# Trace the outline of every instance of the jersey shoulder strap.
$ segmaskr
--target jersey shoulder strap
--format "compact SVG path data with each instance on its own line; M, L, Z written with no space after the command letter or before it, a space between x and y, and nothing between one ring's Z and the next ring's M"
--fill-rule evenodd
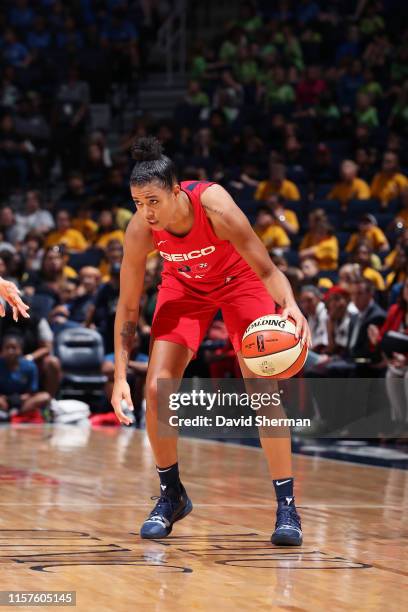
M216 183L209 181L184 181L180 183L183 190L188 192L194 196L200 198L201 195L207 188Z

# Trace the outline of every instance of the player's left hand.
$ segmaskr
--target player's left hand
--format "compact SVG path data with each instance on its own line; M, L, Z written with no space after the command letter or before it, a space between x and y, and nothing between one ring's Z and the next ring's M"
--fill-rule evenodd
M300 338L302 343L307 345L308 349L311 345L311 336L309 327L308 323L306 319L296 304L292 304L284 309L281 316L286 319L290 317L295 321L296 326L295 337Z
M30 315L28 313L29 306L24 303L21 298L19 294L20 292L16 285L13 283L0 278L0 297L4 299L11 307L13 312L13 320L17 322L19 315L25 318L29 318ZM0 303L0 317L5 317L5 310L3 304Z

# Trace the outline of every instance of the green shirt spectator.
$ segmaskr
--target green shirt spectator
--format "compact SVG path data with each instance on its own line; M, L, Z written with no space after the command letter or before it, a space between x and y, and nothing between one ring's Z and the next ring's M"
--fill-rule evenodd
M366 93L359 93L357 97L356 116L358 123L366 125L371 128L378 127L379 125L379 121L377 111L375 107L371 103L371 96Z
M266 85L266 92L265 97L267 104L289 104L295 101L296 96L293 87L287 82L285 70L281 67L276 67L273 72L273 74L266 78L265 87Z
M199 82L195 80L190 80L186 97L185 99L187 103L193 106L200 106L204 107L209 106L209 98L207 94L202 90Z
M235 61L237 57L238 49L237 45L236 45L230 40L225 40L222 45L220 49L219 56L222 61L230 63Z

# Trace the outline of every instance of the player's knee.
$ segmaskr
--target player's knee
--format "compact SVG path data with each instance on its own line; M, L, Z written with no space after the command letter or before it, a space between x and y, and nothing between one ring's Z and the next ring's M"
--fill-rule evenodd
M159 393L160 388L162 381L169 380L176 377L173 373L168 370L161 370L158 372L147 376L145 389L146 397L148 403L156 403Z

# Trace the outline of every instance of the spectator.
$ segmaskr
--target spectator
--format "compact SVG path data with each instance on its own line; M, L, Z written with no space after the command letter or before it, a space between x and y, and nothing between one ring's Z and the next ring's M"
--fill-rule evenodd
M310 177L314 183L330 183L335 180L337 173L333 160L331 151L325 143L319 142L313 156L313 160L309 168Z
M48 210L41 208L41 196L39 191L31 190L26 192L25 205L25 209L24 214L16 214L15 223L18 242L25 239L27 233L33 230L41 234L47 234L55 225L52 215Z
M98 221L99 228L97 233L95 237L95 246L100 248L104 248L113 240L119 241L122 245L124 240L124 232L118 229L113 217L112 210L104 210L100 213Z
M384 291L385 287L384 279L378 271L371 267L372 256L373 254L370 244L365 240L361 240L356 246L352 254L354 263L359 265L362 276L370 281L374 286L377 291Z
M73 229L70 215L68 211L61 210L57 213L56 220L56 230L50 233L46 239L45 244L46 248L63 245L71 252L82 251L86 249L88 245L83 235L78 230Z
M45 317L46 313L37 314L35 309L32 308L30 318L19 321L18 324L13 320L11 311L7 309L5 318L0 323L0 328L2 335L15 334L20 334L25 359L34 362L38 370L41 386L41 388L48 392L51 397L55 397L58 391L61 379L61 368L59 360L53 353L53 334L49 324ZM30 302L30 298L27 295L27 301Z
M382 170L375 175L371 185L371 191L372 197L379 199L383 207L386 208L390 200L397 198L401 195L402 191L408 187L408 178L399 172L399 161L397 155L391 151L386 151L383 157Z
M341 165L340 172L340 176L341 180L332 188L327 197L330 199L338 200L341 204L344 211L347 209L348 202L353 199L365 200L370 198L370 189L367 183L363 180L357 177L358 167L356 163L351 160L344 160Z
M284 229L281 226L274 223L275 219L273 214L268 206L259 206L257 209L257 213L254 228L255 232L264 244L268 251L276 249L285 250L290 246L290 240Z
M315 256L312 256L303 258L300 266L303 276L304 284L317 286L321 291L324 291L331 288L333 286L333 282L328 278L324 276L324 272L321 272L318 261Z
M123 245L120 241L116 240L112 240L108 242L105 250L105 254L100 264L99 269L101 273L103 282L108 282L110 279L111 269L114 264L121 264L123 257Z
M290 83L288 82L285 70L282 66L277 66L273 69L272 73L265 83L265 102L267 107L274 105L286 106L295 102L296 96L294 89Z
M408 247L408 229L404 229L399 235L396 242L394 249L385 257L384 264L384 268L386 269L393 268L399 249L402 248L404 249Z
M371 247L375 251L385 252L389 250L389 244L387 239L382 230L378 227L376 219L372 214L365 214L360 217L358 231L351 236L346 246L345 250L349 253L353 252L360 241L366 241Z
M186 93L185 101L187 104L196 107L209 107L209 98L207 94L202 90L200 83L196 80L190 80L188 84L187 95Z
M398 285L404 282L407 277L408 271L408 246L401 243L397 243L395 250L395 257L393 258L392 267L391 271L387 274L386 279L386 284L387 290L393 286Z
M94 324L101 334L103 338L106 353L112 353L114 349L114 323L119 293L120 264L113 264L111 268L111 276L109 281L101 285L95 298L94 303L88 310L86 324L87 328Z
M67 182L67 188L60 198L55 208L56 212L60 210L67 210L72 216L76 215L81 205L85 204L89 196L86 189L83 176L80 172L72 172L69 176Z
M335 270L337 267L339 248L337 239L334 234L334 230L328 221L324 212L322 209L316 209L309 214L309 232L306 233L300 244L299 250L299 254L302 260L307 257L315 257L319 264L320 270Z
M254 196L256 200L260 200L267 201L270 195L274 194L279 195L287 200L300 200L300 194L298 189L294 183L285 178L285 168L283 164L270 162L269 180L261 181L258 185Z
M350 323L350 333L347 347L349 357L357 361L356 374L362 377L378 377L382 375L381 366L381 360L373 353L370 341L368 335L368 329L370 325L382 325L385 319L386 314L374 300L374 296L375 288L369 280L365 279L361 279L351 285L351 296L352 302L358 311L358 314L354 315Z
M24 258L25 266L25 278L31 271L39 271L42 264L44 253L43 246L44 240L41 234L39 234L35 231L30 231L25 236L24 242L21 246L21 252Z
M43 295L49 297L49 311L60 302L59 291L59 287L62 281L68 279L76 278L77 274L72 268L64 265L63 253L61 247L51 247L46 250L43 257L41 268L39 272L34 271L29 273L24 282L25 293L29 295Z
M328 316L326 308L322 299L322 295L320 291L316 286L311 285L307 285L301 288L300 299L300 304L302 311L307 319L310 328L312 341L311 347L315 353L325 351L328 345L327 320Z
M302 107L312 106L317 104L321 95L326 89L326 83L321 77L320 67L316 66L309 66L306 70L304 77L299 82L297 88L297 102Z
M93 305L97 292L101 282L101 274L99 270L91 266L84 266L79 273L79 285L74 298L68 305L69 320L82 324L86 323L89 308Z
M36 365L23 357L22 344L22 338L16 335L5 335L2 340L1 346L2 350L0 360L0 410L5 411L7 421L16 415L21 415L21 420L41 420L41 409L45 408L50 401L50 395L44 391L39 391L38 384L38 373Z
M285 208L285 200L281 196L272 194L267 200L267 204L272 212L274 219L274 224L280 227L289 235L296 235L299 230L299 223L297 215L293 210Z
M104 181L107 173L107 167L104 160L102 147L96 143L90 143L87 148L86 156L83 165L86 183L91 192L96 192Z
M370 128L377 128L379 125L379 121L377 112L376 108L372 104L371 94L366 93L359 93L357 96L356 115L356 119L359 124L367 125Z
M0 229L3 239L13 245L17 244L18 236L18 232L16 226L16 222L14 213L11 207L5 206L0 209Z
M83 235L83 236L88 243L91 244L95 241L98 230L98 224L93 220L92 215L92 207L90 202L85 202L79 205L76 216L72 220L72 227Z
M342 287L337 285L330 288L325 296L325 303L328 314L327 328L328 338L327 354L334 355L342 357L346 355L351 319L354 313L354 309L350 309L350 297L348 291Z
M9 28L4 31L2 49L3 61L14 68L22 70L28 67L32 61L32 57L24 44L20 42L15 29Z
M130 202L130 193L129 188L124 179L123 174L120 168L114 166L109 170L106 181L102 187L101 185L102 194L106 200L114 205L122 205L128 208L134 204ZM131 210L133 210L132 206Z
M402 223L407 230L408 228L408 186L401 191L400 199L401 207L396 215L395 224Z

